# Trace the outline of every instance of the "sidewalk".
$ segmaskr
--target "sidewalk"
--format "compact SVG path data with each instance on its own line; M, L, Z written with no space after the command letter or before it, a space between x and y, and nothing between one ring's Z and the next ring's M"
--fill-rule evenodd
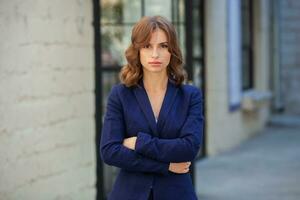
M264 131L235 149L224 154L199 161L195 164L196 172L196 185L195 185L199 200L300 200L300 127L269 126Z

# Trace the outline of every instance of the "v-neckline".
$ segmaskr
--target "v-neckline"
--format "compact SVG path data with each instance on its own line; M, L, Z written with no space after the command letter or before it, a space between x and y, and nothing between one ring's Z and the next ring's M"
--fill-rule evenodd
M137 102L141 109L149 124L154 136L159 136L159 132L164 130L168 116L167 116L173 104L176 97L178 91L178 87L171 81L173 80L168 79L168 83L167 88L162 105L160 109L159 115L157 121L156 123L156 121L148 95L145 90L142 81L140 80L137 86L133 90L135 97L136 95Z
M152 107L150 99L148 94L144 86L143 80L141 80L141 84L143 88L145 94L147 98L148 104L149 105L152 112L152 116L154 119L156 126L160 120L162 111L163 108L166 100L167 92L168 94L169 85L169 81L168 79L166 89L165 91L161 106L160 107L157 118L156 118L153 107Z

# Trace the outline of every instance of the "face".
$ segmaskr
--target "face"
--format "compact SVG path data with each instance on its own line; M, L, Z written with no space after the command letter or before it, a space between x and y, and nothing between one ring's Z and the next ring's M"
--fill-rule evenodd
M171 54L168 50L168 41L165 32L160 29L157 29L152 33L151 38L148 44L140 49L140 60L143 67L143 72L146 73L164 73L166 74L167 67L170 61L171 55Z

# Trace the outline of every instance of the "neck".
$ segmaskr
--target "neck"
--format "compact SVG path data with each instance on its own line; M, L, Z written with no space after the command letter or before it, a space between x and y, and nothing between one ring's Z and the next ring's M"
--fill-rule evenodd
M167 86L168 81L168 77L167 74L160 74L148 73L144 73L143 77L143 81L145 89L148 91L158 91L165 90Z

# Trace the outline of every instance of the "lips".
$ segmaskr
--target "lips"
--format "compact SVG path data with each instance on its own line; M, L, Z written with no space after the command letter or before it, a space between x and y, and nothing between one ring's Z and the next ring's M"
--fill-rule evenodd
M158 61L154 61L152 62L147 62L150 64L155 65L162 64L162 63Z

